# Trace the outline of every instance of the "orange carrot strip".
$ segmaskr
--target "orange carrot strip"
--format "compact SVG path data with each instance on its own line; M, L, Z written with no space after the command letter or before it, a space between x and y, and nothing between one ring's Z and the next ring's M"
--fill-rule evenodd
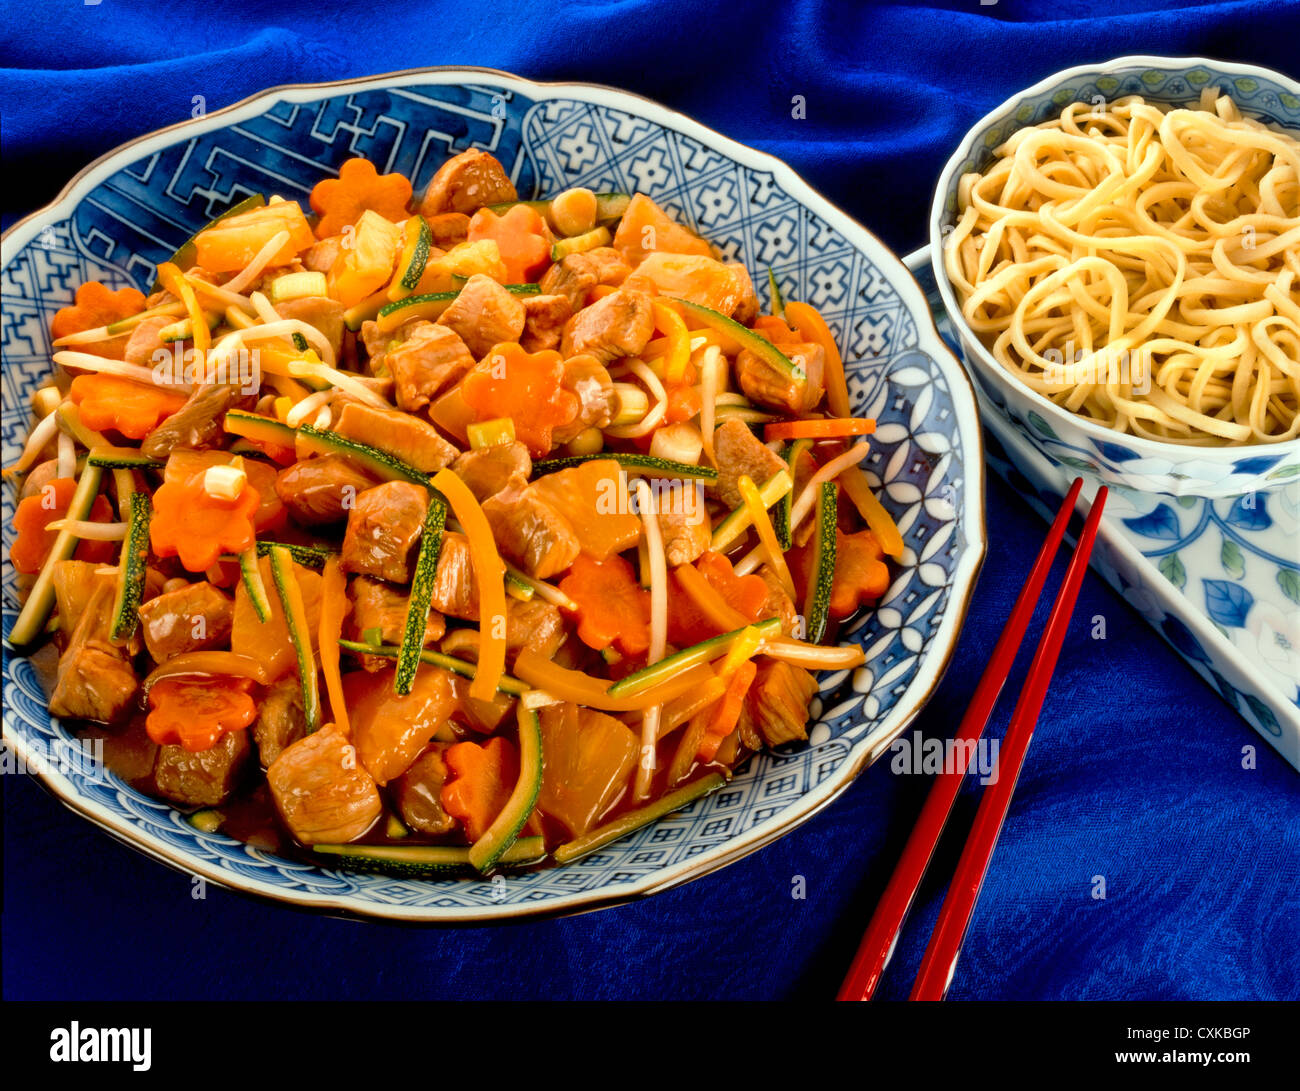
M697 753L702 761L712 761L722 743L737 727L745 699L756 675L756 665L752 659L740 665L731 676L724 694L707 725Z
M823 348L825 356L825 369L824 378L828 407L838 417L849 417L851 412L846 380L842 359L832 334L819 312L809 304L795 301L785 304L784 317L800 334L805 340L818 344Z
M842 418L835 418L781 421L766 425L764 438L769 441L803 438L824 439L873 434L876 429L876 420L869 418Z

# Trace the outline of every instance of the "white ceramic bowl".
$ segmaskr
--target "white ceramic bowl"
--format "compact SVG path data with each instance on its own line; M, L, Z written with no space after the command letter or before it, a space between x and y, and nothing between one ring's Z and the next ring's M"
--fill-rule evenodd
M994 152L1014 131L1056 117L1067 103L1136 94L1157 102L1188 105L1198 101L1202 88L1216 85L1231 96L1245 115L1294 131L1300 131L1300 83L1260 67L1201 59L1127 56L1099 66L1081 66L1062 71L1017 94L982 118L969 132L948 161L938 181L930 216L930 256L938 289L959 338L964 360L975 381L983 409L1005 416L1048 458L1073 469L1094 474L1108 484L1167 494L1225 497L1284 484L1300 474L1300 440L1232 447L1192 447L1164 443L1120 433L1065 410L1026 386L999 364L967 324L943 263L944 232L956 222L958 182L963 174L986 167Z

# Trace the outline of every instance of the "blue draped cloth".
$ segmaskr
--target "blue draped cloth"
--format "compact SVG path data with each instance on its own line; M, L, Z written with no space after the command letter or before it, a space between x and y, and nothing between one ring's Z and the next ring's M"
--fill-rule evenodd
M1250 61L1299 76L1300 3L1253 0L1213 3L931 0L927 5L613 0L552 5L485 0L466 6L415 0L120 2L5 2L0 80L6 225L52 198L75 170L121 141L189 117L200 102L209 111L279 83L333 80L432 64L489 65L533 78L610 83L663 101L739 140L778 155L902 253L920 244L933 182L950 150L977 117L1016 91L1063 67L1141 52ZM480 928L437 929L329 920L209 888L200 900L189 880L135 854L53 802L27 777L4 777L4 992L7 998L826 998L832 996L922 803L927 778L896 775L881 761L827 811L777 843L715 875L645 901L583 917ZM1090 574L951 988L952 998L1297 998L1300 984L1300 779L1098 579ZM956 657L917 726L930 736L952 734L1046 528L995 478L988 490L990 549ZM979 795L967 788L880 994L905 997ZM1106 617L1106 639L1093 640L1087 618ZM1255 767L1242 767L1244 746L1256 748Z

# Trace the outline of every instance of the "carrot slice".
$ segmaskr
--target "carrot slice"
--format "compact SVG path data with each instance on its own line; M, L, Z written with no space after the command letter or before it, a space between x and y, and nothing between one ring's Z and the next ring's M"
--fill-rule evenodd
M849 417L851 413L850 403L842 358L829 328L819 312L809 304L795 301L786 304L784 310L785 320L791 324L804 340L820 345L824 351L825 357L824 378L827 402L832 413L839 417Z
M876 601L889 588L889 569L881 559L883 551L873 532L868 529L847 535L836 529L837 549L829 613L832 618L844 619L864 604ZM789 554L799 591L798 602L803 600L815 563L816 546L810 541L808 545L792 550Z
M192 752L204 751L216 745L225 734L247 727L257 717L257 708L249 692L253 680L244 677L215 676L206 678L166 678L155 683L149 691L150 711L146 720L146 732L158 745L177 744Z
M692 565L681 565L672 571L678 587L678 592L669 596L669 640L679 646L688 646L756 620L768 595L767 584L758 575L736 576L728 558L712 551L707 551ZM712 589L729 609L740 615L741 620L735 626L723 623L719 611L705 612L687 588L700 585L684 570L691 567Z
M782 421L766 425L764 438L769 441L804 438L827 439L872 434L876 429L876 420L869 418L827 418L817 419Z
M551 350L529 353L516 343L502 343L494 347L460 384L461 396L478 421L513 418L517 440L527 445L533 458L542 458L552 449L552 430L570 423L578 416L581 404L577 395L563 387L564 365L561 353Z
M525 283L536 279L550 263L550 245L546 237L546 225L541 215L530 205L516 204L500 216L487 207L477 210L469 221L467 240L472 243L486 239L493 239L497 244L501 259L506 268L507 283Z
M214 496L204 488L205 469L182 479L165 480L153 496L154 512L150 525L150 538L154 552L160 557L177 556L189 572L204 572L214 565L222 553L240 554L255 542L254 520L262 501L258 491L247 483L233 501Z
M444 753L443 757L451 775L441 790L440 799L443 809L461 822L471 843L478 841L504 807L519 776L519 759L516 747L503 737L492 737L484 743L463 742L452 745Z
M102 282L90 281L77 288L74 304L60 309L51 321L50 330L52 339L56 340L69 335L100 328L145 310L146 297L137 289L128 287L111 292ZM128 337L123 336L100 342L78 346L79 350L97 355L121 359Z
M48 524L65 517L78 483L72 478L60 478L52 481L38 493L22 500L14 511L13 524L17 534L10 551L10 559L18 573L36 574L43 566L58 536L58 531L46 529ZM116 541L98 541L86 539L78 544L75 555L76 559L108 564L114 561L120 548ZM112 520L112 508L106 496L100 495L94 499L89 516L90 522L107 522Z
M309 198L311 207L320 217L315 229L317 238L326 238L341 233L345 227L353 225L365 210L370 210L397 224L407 219L412 192L411 182L399 173L379 175L371 162L362 158L354 158L345 162L340 169L338 179L324 179L313 188Z
M81 374L73 379L69 392L70 399L78 405L81 424L95 431L114 429L130 439L144 439L162 420L178 411L186 403L186 394L104 373Z
M489 523L473 493L453 471L443 468L432 478L432 486L445 496L466 535L477 586L480 612L480 643L476 675L470 687L470 695L478 700L491 701L495 696L497 685L504 673L506 644L506 609L504 585L505 568L496 546Z
M649 646L649 594L639 586L631 564L615 553L602 562L580 553L569 572L559 584L559 589L577 605L578 635L590 648L600 649L615 645L622 654L634 657L644 655Z

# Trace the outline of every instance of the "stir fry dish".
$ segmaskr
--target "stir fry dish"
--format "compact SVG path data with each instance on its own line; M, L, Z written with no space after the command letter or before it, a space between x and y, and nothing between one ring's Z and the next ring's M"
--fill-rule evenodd
M719 787L755 751L805 740L819 672L857 667L862 649L835 644L838 626L882 597L904 544L861 469L875 422L852 417L841 356L824 319L810 304L782 300L769 270L774 313L761 315L750 274L644 196L570 189L548 200L522 200L497 159L473 149L446 161L418 200L408 179L356 158L311 191L310 205L254 195L205 227L159 267L151 295L87 282L52 320L54 374L34 396L35 423L19 461L4 472L20 490L10 557L25 597L8 643L48 662L50 712L106 744L110 766L138 789L181 806L194 824L330 866L420 874L569 862Z

